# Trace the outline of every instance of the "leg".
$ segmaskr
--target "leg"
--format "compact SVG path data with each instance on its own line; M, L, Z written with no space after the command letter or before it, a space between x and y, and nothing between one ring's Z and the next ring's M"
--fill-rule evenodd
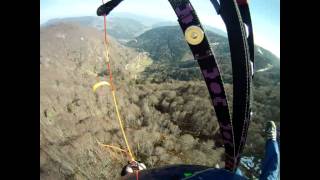
M279 155L279 149L278 144L276 140L269 139L266 143L266 148L265 157L262 163L262 172L260 178L260 180L274 180L278 179L279 169L280 158Z
M243 175L240 169L238 168L237 167L235 174L242 176L243 176Z

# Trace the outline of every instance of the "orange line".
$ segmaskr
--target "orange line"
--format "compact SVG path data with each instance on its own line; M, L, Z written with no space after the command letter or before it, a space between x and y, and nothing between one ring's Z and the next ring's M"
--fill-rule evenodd
M104 37L105 42L106 43L104 43L107 54L106 55L107 64L110 80L110 84L113 97L113 99L115 106L118 119L119 123L122 133L124 139L131 159L131 161L134 161L134 157L132 153L124 130L123 123L121 119L119 109L117 103L116 97L115 94L115 90L112 79L112 73L110 65L110 61L109 56L107 42L106 22L106 15L104 15L104 29L105 39ZM103 0L102 0L102 4L103 2Z

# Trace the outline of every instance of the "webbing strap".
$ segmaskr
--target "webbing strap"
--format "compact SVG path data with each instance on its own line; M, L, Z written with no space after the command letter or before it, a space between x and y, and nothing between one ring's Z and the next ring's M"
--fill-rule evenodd
M247 2L245 1L238 0L236 4L234 0L221 0L218 9L216 7L217 0L210 0L216 9L217 13L220 14L226 26L228 37L231 55L233 78L233 113L232 122L234 130L235 140L235 146L237 154L237 165L239 164L240 156L245 144L250 120L251 106L251 85L253 73L253 68L252 70L254 60L253 43L253 34L250 14ZM245 22L249 33L247 39L244 21Z
M194 56L197 60L208 89L216 114L220 127L220 133L221 133L225 148L226 157L225 159L226 169L231 170L235 169L236 161L236 152L234 146L234 135L228 105L227 98L225 93L224 86L221 76L220 71L215 58L212 52L210 47L206 36L205 35L201 43L196 45L188 44ZM187 0L169 0L169 1L175 12L178 18L178 21L183 32L185 33L188 28L192 26L197 26L203 30L202 26L198 17L191 3Z

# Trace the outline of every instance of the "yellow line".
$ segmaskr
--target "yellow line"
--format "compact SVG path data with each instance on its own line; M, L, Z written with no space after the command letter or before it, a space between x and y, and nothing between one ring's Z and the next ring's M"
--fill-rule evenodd
M127 151L115 146L104 144L100 143L101 146L115 149L116 150L121 151L127 153Z
M113 100L115 105L117 116L120 126L122 133L123 136L128 150L131 160L131 161L135 161L134 157L132 153L124 130L123 123L121 119L121 118L118 106L116 99L115 90L112 80L110 78L110 84L113 97ZM109 47L105 38L104 42L105 52L104 54L106 58L106 62L107 64L110 63L109 52ZM106 29L104 29L105 31L106 33ZM109 69L110 71L112 70L110 69Z
M125 142L130 156L132 161L134 161L134 157L131 151L126 135L124 129L122 121L120 115L116 99L115 92L113 89L112 93L115 106L118 119L120 126Z

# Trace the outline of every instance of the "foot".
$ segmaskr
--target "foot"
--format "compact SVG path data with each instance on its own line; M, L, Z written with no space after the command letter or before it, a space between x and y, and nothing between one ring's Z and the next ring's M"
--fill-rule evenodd
M267 139L277 140L276 139L277 137L276 126L274 122L275 121L269 121L266 123L266 127L265 131Z

